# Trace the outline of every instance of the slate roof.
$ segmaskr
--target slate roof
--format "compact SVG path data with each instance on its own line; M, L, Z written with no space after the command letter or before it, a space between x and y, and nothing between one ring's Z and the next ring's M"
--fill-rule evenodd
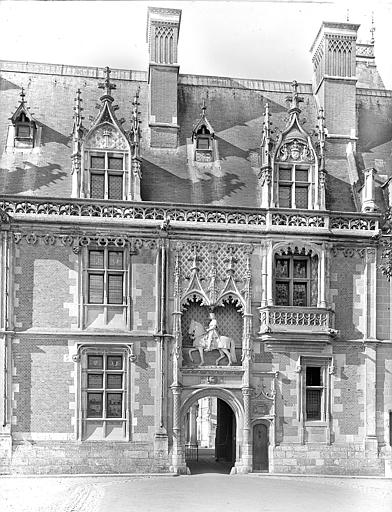
M260 147L264 105L269 102L273 129L283 131L288 118L286 97L291 91L290 82L278 82L258 80L241 80L219 77L180 75L178 89L178 123L180 127L180 144L176 150L148 148L147 98L148 94L147 73L125 70L113 70L111 77L117 87L112 94L119 109L116 113L118 118L125 117L124 129L128 130L130 126L132 102L136 89L140 86L140 101L142 137L141 147L143 176L141 190L142 200L254 207L259 205L257 172L254 165ZM51 197L69 197L71 192L71 138L75 92L78 88L82 90L84 125L88 129L97 113L96 106L102 93L98 88L98 82L102 80L103 69L0 61L0 190L2 194L18 194ZM357 147L357 164L360 170L374 165L381 174L390 176L392 172L392 91L369 89L357 89L359 136ZM193 124L199 118L203 97L207 102L207 116L215 132L222 170L195 174L187 162L187 144L191 141ZM41 149L37 152L6 154L5 150L9 119L18 106L21 86L25 88L27 105L42 128ZM329 158L327 153L328 191L327 207L334 210L355 211L347 161ZM310 84L299 84L299 93L304 99L300 116L305 130L311 134L317 123L317 111Z

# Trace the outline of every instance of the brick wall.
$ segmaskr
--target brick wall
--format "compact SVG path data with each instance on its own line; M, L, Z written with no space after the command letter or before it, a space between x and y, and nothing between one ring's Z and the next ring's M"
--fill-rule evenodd
M177 90L178 70L177 66L176 68L150 66L150 109L151 115L155 117L155 122L168 123L173 123L173 117L177 119Z
M339 254L331 259L331 272L330 295L329 302L333 305L335 312L335 328L339 330L342 339L359 339L363 338L364 332L364 320L363 316L364 300L364 283L363 279L364 265L364 260L354 253L353 256L345 256L339 252Z
M156 298L157 294L156 281L156 250L141 249L138 254L131 256L132 273L131 282L132 311L131 315L132 323L132 330L141 331L153 332L155 328L156 314Z
M151 340L138 342L138 351L137 360L133 367L132 383L132 402L133 432L132 439L136 441L151 441L156 431L155 422L155 407L159 398L157 395L157 389L159 389L159 376L157 372L156 358L157 344L154 340Z
M70 328L77 322L76 311L68 306L75 300L72 290L76 285L75 268L75 256L70 248L61 246L45 246L40 240L34 244L28 244L24 239L17 245L15 271L15 319L17 328L25 330L31 328Z
M69 408L69 403L75 400L74 394L70 392L70 386L74 383L71 374L74 368L73 362L67 362L65 357L68 353L68 347L66 341L54 338L23 337L13 343L13 364L14 368L13 385L17 387L18 391L14 392L13 427L13 432L66 433L71 433L75 430L71 422L75 412Z
M364 411L365 363L362 345L350 343L351 344L335 344L334 351L335 374L332 379L332 404L333 436L334 442L339 443L361 442L364 438Z

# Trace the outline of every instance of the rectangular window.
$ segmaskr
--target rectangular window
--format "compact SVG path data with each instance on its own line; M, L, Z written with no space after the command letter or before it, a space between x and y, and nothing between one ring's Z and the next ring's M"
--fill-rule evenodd
M279 207L288 208L296 208L307 209L309 206L309 177L310 169L306 168L297 164L289 165L280 165L278 171L278 195Z
M307 442L315 442L320 439L320 431L315 431L311 429L312 426L327 427L330 420L330 396L327 395L330 393L330 385L328 385L332 363L332 359L328 357L306 356L300 356L299 367L301 370L298 375L300 380L301 392L299 399L300 409L300 416L304 422L304 427L311 427L307 432Z
M127 311L128 305L127 296L128 286L127 275L128 277L127 265L128 265L125 251L110 247L87 249L85 253L84 259L86 266L85 271L84 300L84 326L100 328L110 326L114 328L128 329L127 322Z
M120 153L101 152L90 155L89 163L90 171L90 198L102 199L123 200L124 198L125 162L127 161L125 155Z
M321 373L321 367L317 366L306 366L306 372L305 376L306 382L306 420L321 420L321 414L322 406L321 402L323 389Z
M82 355L81 360L81 391L82 409L81 426L82 440L97 440L101 439L112 440L125 440L128 436L128 419L129 415L127 402L128 390L128 360L126 351L119 348L114 354L115 348L101 349L88 348ZM100 353L89 353L95 351Z
M95 174L91 174L90 185L90 194L91 198L94 198L101 199L104 197L105 185L105 179L104 174L97 174L93 173Z
M197 149L206 150L208 150L210 147L210 143L209 138L203 137L198 137L197 140Z
M91 156L91 168L95 169L99 169L101 170L105 169L105 158L102 154L102 156Z
M31 130L29 125L18 124L16 132L17 132L16 136L20 138L30 138L31 136Z
M279 306L292 306L305 307L309 305L310 285L310 274L309 269L310 261L308 257L304 256L280 256L275 258L275 304Z
M91 304L123 304L124 298L124 276L125 272L124 265L124 255L123 251L103 249L101 250L88 250L88 257L89 264L88 273L88 302Z
M113 174L109 174L108 177L108 199L121 200L123 199L123 175Z
M291 208L292 204L291 197L291 186L284 185L280 185L279 188L279 206L283 208Z

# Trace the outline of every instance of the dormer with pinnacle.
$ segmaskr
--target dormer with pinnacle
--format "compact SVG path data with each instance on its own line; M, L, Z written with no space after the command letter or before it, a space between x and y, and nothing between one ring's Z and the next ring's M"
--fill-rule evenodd
M80 92L77 93L75 108L73 138L74 142L73 165L73 196L112 200L141 200L140 193L140 180L141 176L140 161L140 130L134 128L139 123L138 102L139 93L137 91L136 119L134 119L135 113L135 104L133 109L131 123L131 133L128 135L123 128L124 119L118 119L115 112L118 108L111 93L117 88L110 78L111 69L107 66L104 70L104 80L97 85L105 92L100 98L100 103L97 107L99 112L88 131L82 126L81 103ZM80 171L77 166L78 152L82 153Z
M27 106L26 95L23 87L20 93L19 105L9 119L10 123L8 130L6 149L7 153L34 151L40 150L39 149L42 127L41 126L30 111L30 107Z
M291 85L291 94L287 97L289 118L285 128L280 134L277 140L272 139L269 107L268 102L265 107L261 148L261 168L259 177L261 189L261 206L267 208L272 207L302 209L325 209L325 203L324 176L321 176L319 158L310 136L303 128L300 122L299 116L301 112L300 103L304 100L299 94L299 84L294 80ZM324 138L325 131L323 124L322 133ZM324 153L324 144L322 139L322 150Z
M194 146L194 159L196 162L207 163L213 162L215 159L214 148L215 134L214 130L206 116L206 110L207 110L205 97L201 107L201 113L200 117L193 126L192 135L192 142Z

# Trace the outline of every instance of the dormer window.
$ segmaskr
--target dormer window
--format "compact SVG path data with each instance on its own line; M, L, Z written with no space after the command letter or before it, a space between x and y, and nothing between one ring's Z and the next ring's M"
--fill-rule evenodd
M203 100L202 111L201 117L195 124L193 128L192 138L193 146L194 161L202 163L213 163L216 158L216 151L214 151L216 144L214 140L214 131L207 118L206 117L206 109L205 100Z
M116 107L113 103L114 99L111 95L111 91L116 87L110 80L111 70L107 67L105 71L105 81L99 84L99 88L105 89L105 93L100 99L101 103L99 112L91 128L87 131L82 125L82 113L80 91L77 92L74 120L73 136L74 150L72 157L73 163L72 168L73 178L72 191L73 197L82 197L114 201L141 200L140 193L141 167L140 146L139 93L138 88L133 103L132 126L130 132L126 133L122 127L123 120L118 120L115 114Z
M6 152L22 152L28 150L32 150L39 147L39 143L41 134L41 128L30 112L26 104L24 90L22 89L20 96L21 98L20 103L16 110L10 119L10 124L8 130L6 148Z
M196 135L196 148L200 150L210 150L211 146L210 139L211 139L211 135L210 134L207 130L205 126L203 126L201 130L200 129Z
M35 124L32 120L31 122L23 111L15 121L15 132L14 143L15 147L34 147L34 140Z
M123 200L124 196L125 164L126 160L125 155L121 153L103 152L90 152L89 178L90 198L103 199Z
M281 133L276 141L272 137L269 107L266 103L263 124L263 132L261 146L261 162L259 175L261 190L261 206L265 208L317 209L325 209L325 164L324 151L325 135L324 118L321 110L319 117L319 140L320 160L310 137L304 130L299 119L300 110L299 103L304 100L298 96L298 84L294 81L292 85L293 93L287 99L291 104L289 111L290 118L286 127Z

